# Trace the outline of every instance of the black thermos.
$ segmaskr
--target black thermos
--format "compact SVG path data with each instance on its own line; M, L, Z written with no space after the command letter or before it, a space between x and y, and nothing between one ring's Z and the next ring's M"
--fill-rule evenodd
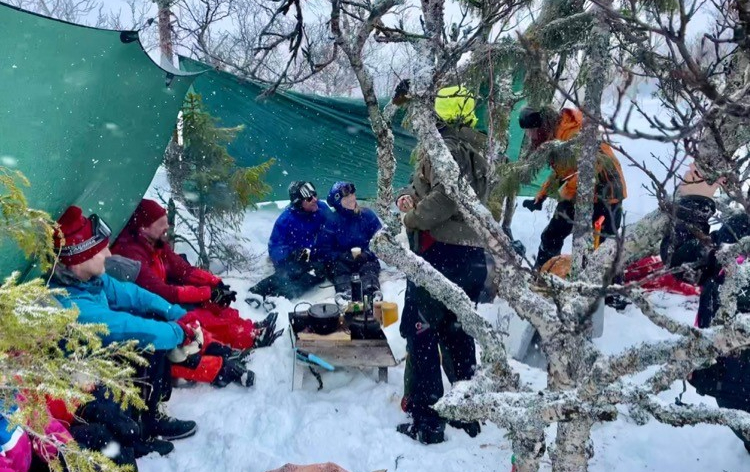
M351 298L352 302L363 302L363 293L362 282L358 273L356 273L351 275Z

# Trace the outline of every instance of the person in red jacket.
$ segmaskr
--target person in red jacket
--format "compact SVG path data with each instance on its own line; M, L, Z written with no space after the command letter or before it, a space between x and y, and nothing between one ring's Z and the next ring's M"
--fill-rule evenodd
M112 253L141 262L141 269L136 280L136 284L160 296L170 302L185 305L199 306L187 314L189 321L198 321L204 330L209 332L215 340L241 350L271 345L281 335L282 331L274 332L277 313L271 313L264 321L256 322L241 318L238 311L229 306L236 298L236 293L218 277L210 272L191 265L175 252L166 242L166 236L169 226L165 209L155 200L143 199L113 246Z

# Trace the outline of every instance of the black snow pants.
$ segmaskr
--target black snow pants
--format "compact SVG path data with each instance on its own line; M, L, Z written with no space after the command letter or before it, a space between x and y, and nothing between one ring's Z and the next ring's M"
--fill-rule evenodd
M363 293L370 295L376 291L380 291L380 286L379 277L381 268L378 258L371 252L366 251L354 260L349 253L331 263L328 272L328 277L334 284L337 293L341 293L345 292L351 288L351 277L353 273L358 273L362 282Z
M291 300L299 297L304 293L324 281L325 277L318 274L324 274L324 270L323 265L309 262L288 261L276 266L275 273L264 279L249 290L252 293L263 297L270 296L280 296ZM309 272L315 270L315 275Z
M571 201L560 201L557 205L553 216L541 236L541 242L535 264L535 268L541 268L550 258L560 255L565 239L572 233L575 214L575 203ZM607 204L598 201L594 206L592 223L604 215L604 220L600 242L604 241L606 237L614 235L620 227L622 216L622 208L620 203L614 204Z
M400 332L407 342L407 363L405 371L405 393L403 406L414 418L415 423L421 422L439 424L443 422L431 407L443 396L441 360L447 376L451 383L472 378L476 365L475 340L463 330L455 314L434 298L425 290L408 281ZM421 255L446 277L464 290L472 301L476 302L481 294L487 273L485 256L483 248L454 245L436 242Z
M142 355L149 363L144 366L138 366L136 376L141 387L141 395L147 407L145 410L139 412L139 420L142 425L143 435L148 438L151 431L159 419L159 403L168 401L171 396L172 388L171 367L171 363L167 357L167 351L161 351L157 350L152 353L147 353Z
M133 410L123 411L117 403L104 395L104 389L100 388L95 393L96 399L80 407L76 412L76 421L70 428L70 433L78 444L83 448L99 452L109 445L115 443L119 446L116 453L111 459L118 465L130 465L137 471L135 452L133 447L138 442L142 441L140 424L133 419Z

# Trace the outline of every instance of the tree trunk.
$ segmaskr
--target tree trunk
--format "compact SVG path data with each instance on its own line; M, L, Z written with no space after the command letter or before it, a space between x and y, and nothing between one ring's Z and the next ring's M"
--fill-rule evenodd
M584 261L593 248L592 220L596 175L595 164L599 153L598 124L601 117L601 100L603 91L606 85L608 50L610 31L606 24L601 18L596 18L584 65L588 67L586 82L584 104L585 111L589 116L585 117L582 132L582 145L578 160L578 183L575 207L575 213L573 233L573 252L572 273L574 277L584 269Z
M168 201L167 208L167 213L168 223L169 227L167 233L167 241L170 247L174 249L175 241L175 234L176 212L176 206L174 202L174 199L170 197Z
M527 430L523 430L519 429L513 432L512 446L515 460L515 472L539 472L540 464L546 450L546 442L543 428L532 428Z
M158 6L158 23L159 43L160 51L162 55L161 60L162 65L166 64L173 65L173 59L174 55L173 48L173 40L171 26L171 4L169 0L157 0L156 2Z
M552 472L584 472L588 470L588 461L593 455L593 449L590 437L592 422L587 418L580 418L565 422L559 422L557 427L556 448L554 452L555 459L552 461L553 465Z
M199 252L199 266L203 269L208 269L209 264L209 260L205 238L206 236L206 217L207 219L206 205L201 203L198 207L198 234L197 236Z

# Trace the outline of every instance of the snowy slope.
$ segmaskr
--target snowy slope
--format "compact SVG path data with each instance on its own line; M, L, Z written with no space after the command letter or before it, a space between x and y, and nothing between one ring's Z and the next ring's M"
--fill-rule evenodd
M458 430L447 428L447 442L426 447L395 432L395 426L406 419L399 406L403 382L403 365L390 369L390 383L381 385L374 370L342 370L323 374L324 388L320 392L314 379L308 375L303 390L291 392L292 355L287 334L273 346L256 352L249 364L256 373L257 385L249 389L232 386L220 391L207 386L176 389L168 407L176 417L197 420L200 429L195 437L176 442L176 451L166 458L151 457L138 461L142 471L238 471L261 472L290 463L336 462L352 472L366 472L382 469L415 472L457 472L510 471L511 450L504 431L489 423L475 440ZM617 421L595 426L593 434L595 453L589 470L596 472L672 471L750 471L750 458L737 438L727 428L711 426L674 428L653 422L639 427L623 413ZM671 335L653 325L632 305L622 313L606 308L604 335L595 343L607 353L615 353L640 342L665 338ZM253 250L263 252L280 207L270 204L247 214L243 233L253 241ZM513 225L514 235L525 243L530 255L534 253L548 216L542 212L532 214L519 206ZM261 319L265 312L251 308L241 300L249 287L271 271L265 256L258 267L249 273L224 277L241 296L235 305L246 318ZM691 323L697 306L697 299L670 295L654 295L655 302L673 317ZM634 183L644 181L628 169L631 194L625 210L640 217L655 206ZM383 285L385 298L402 304L405 281L390 271ZM545 372L515 363L524 380L541 389L545 383ZM397 359L404 358L405 342L399 337L397 324L385 329ZM293 309L295 302L278 299L279 326L286 324L285 314ZM682 401L715 405L711 397L699 397L690 386ZM480 312L493 323L497 321L501 306L481 305ZM332 288L324 288L307 295L306 300L319 301L333 296ZM679 382L663 397L670 401L682 390ZM163 186L163 176L157 175L154 186Z

